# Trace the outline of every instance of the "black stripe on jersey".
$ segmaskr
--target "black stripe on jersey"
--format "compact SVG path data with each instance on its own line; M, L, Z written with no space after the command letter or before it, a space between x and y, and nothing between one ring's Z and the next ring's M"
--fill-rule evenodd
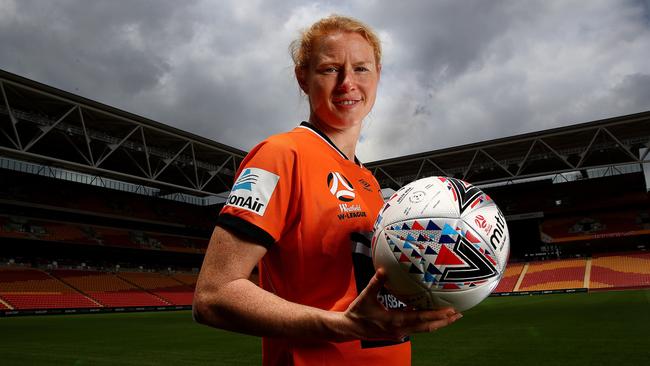
M300 126L305 127L311 130L316 133L321 137L332 147L344 158L347 160L349 160L345 154L333 143L329 137L319 130L312 124L308 122L304 121L300 124ZM360 161L358 160L356 156L354 158L354 162L358 165L362 165Z
M228 214L222 214L218 216L217 225L230 230L234 231L235 234L241 235L257 244L261 245L268 248L275 243L275 239L264 230L253 224L239 217Z

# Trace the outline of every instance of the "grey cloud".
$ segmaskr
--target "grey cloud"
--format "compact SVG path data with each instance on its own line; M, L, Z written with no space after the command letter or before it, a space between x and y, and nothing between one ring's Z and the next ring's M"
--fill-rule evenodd
M650 109L649 85L650 65L650 6L647 0L585 2L581 1L410 1L391 2L359 0L304 3L297 0L277 2L229 1L102 1L60 0L54 1L0 0L0 68L246 150L268 135L289 129L307 116L307 104L298 93L287 48L299 29L317 18L333 12L355 16L373 26L384 37L385 57L377 103L364 129L358 155L366 161L431 150Z

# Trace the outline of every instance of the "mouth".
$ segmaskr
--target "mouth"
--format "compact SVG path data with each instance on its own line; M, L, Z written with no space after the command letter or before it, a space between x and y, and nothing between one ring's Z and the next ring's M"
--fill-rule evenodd
M342 106L347 107L353 106L361 102L361 99L340 99L338 100L334 100L333 103L334 104L338 106Z

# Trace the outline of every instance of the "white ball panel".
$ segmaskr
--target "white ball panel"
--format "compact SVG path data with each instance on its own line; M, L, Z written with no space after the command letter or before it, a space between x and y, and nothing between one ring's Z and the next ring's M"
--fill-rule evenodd
M475 232L479 234L482 239L492 250L496 254L501 271L505 270L509 254L510 240L508 229L503 215L495 204L483 207L468 214L463 214L463 220L469 226L473 228Z
M387 276L387 287L391 293L399 299L408 303L409 305L427 308L431 306L431 298L427 289L415 280L410 277L408 273L401 268L401 264L397 261L386 240L386 234L382 231L378 236L373 249L373 263L376 269L383 268Z

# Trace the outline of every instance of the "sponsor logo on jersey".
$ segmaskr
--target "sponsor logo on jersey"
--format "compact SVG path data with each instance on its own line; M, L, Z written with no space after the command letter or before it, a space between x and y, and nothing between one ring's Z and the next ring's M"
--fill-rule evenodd
M251 167L243 170L235 182L227 201L226 205L240 208L257 214L263 216L270 199L280 178L279 176L263 169Z
M371 184L364 179L363 178L358 180L362 187L362 188L366 190L366 191L373 192L372 187L371 189Z
M348 179L339 172L329 172L327 179L327 183L330 193L340 200L340 201L347 202L354 200L355 196L354 189L352 185Z
M367 217L366 213L362 208L360 204L352 205L344 203L339 204L339 209L340 213L337 215L340 220L361 217Z

